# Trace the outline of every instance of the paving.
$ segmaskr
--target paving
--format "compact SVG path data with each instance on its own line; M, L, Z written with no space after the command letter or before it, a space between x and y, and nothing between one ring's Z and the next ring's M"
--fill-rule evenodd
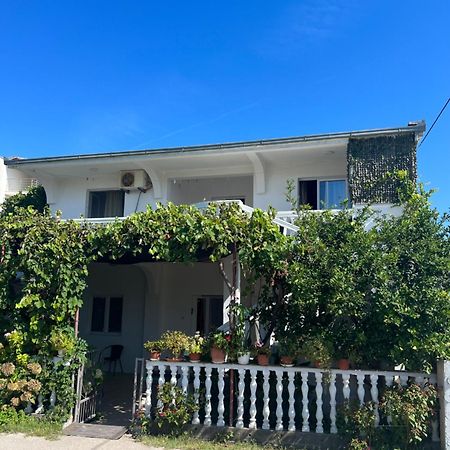
M20 434L0 434L0 450L79 450L164 450L160 448L150 447L135 441L128 435L124 435L119 439L115 440L69 436L61 436L54 440L48 440L44 438L27 436Z

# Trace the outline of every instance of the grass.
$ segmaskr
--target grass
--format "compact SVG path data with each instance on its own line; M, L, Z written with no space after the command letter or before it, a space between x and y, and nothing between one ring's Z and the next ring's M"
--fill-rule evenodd
M0 421L0 433L22 433L26 435L43 437L47 439L56 439L61 434L62 426L60 423L54 422L37 417L21 415L16 415L16 416L7 421Z
M203 440L186 433L176 437L174 436L143 436L138 440L146 445L156 447L162 447L166 449L193 450L214 450L227 449L231 448L237 450L262 450L263 448L266 450L280 450L285 447L275 446L259 445L251 441L245 442L236 442L233 438L233 432L218 436L214 441Z

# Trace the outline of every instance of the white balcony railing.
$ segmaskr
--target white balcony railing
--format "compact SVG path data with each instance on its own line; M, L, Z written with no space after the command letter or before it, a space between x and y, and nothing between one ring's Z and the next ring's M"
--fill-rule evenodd
M404 387L410 380L420 384L427 382L436 383L436 375L432 374L391 371L347 370L328 370L305 367L292 367L221 364L184 362L146 361L146 394L142 404L148 417L154 417L155 409L160 403L157 397L158 388L165 382L180 387L184 393L193 395L199 407L193 415L192 424L214 425L219 427L228 426L253 429L298 431L337 434L337 410L347 400L354 400L362 404L367 401L374 401L376 410L376 425L390 419L381 416L378 412L377 407L384 388L399 382ZM230 424L230 381L232 377L234 386L232 420ZM433 439L438 440L438 423L433 422Z
M6 193L8 196L13 195L19 192L27 191L29 188L38 186L40 184L38 180L33 178L7 178L7 184Z

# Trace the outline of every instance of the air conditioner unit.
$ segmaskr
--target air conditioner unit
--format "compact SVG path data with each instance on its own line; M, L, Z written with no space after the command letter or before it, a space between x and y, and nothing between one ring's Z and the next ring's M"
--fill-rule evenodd
M152 187L151 181L148 175L145 170L128 170L126 171L121 171L120 176L120 187L127 190L144 189L146 190Z

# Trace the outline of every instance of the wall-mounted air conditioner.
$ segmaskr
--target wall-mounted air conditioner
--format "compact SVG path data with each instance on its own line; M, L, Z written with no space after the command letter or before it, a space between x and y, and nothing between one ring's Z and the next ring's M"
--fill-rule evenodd
M145 170L128 170L124 171L121 171L120 176L120 188L130 190L137 189L142 189L146 190L151 188L152 186L151 180Z

